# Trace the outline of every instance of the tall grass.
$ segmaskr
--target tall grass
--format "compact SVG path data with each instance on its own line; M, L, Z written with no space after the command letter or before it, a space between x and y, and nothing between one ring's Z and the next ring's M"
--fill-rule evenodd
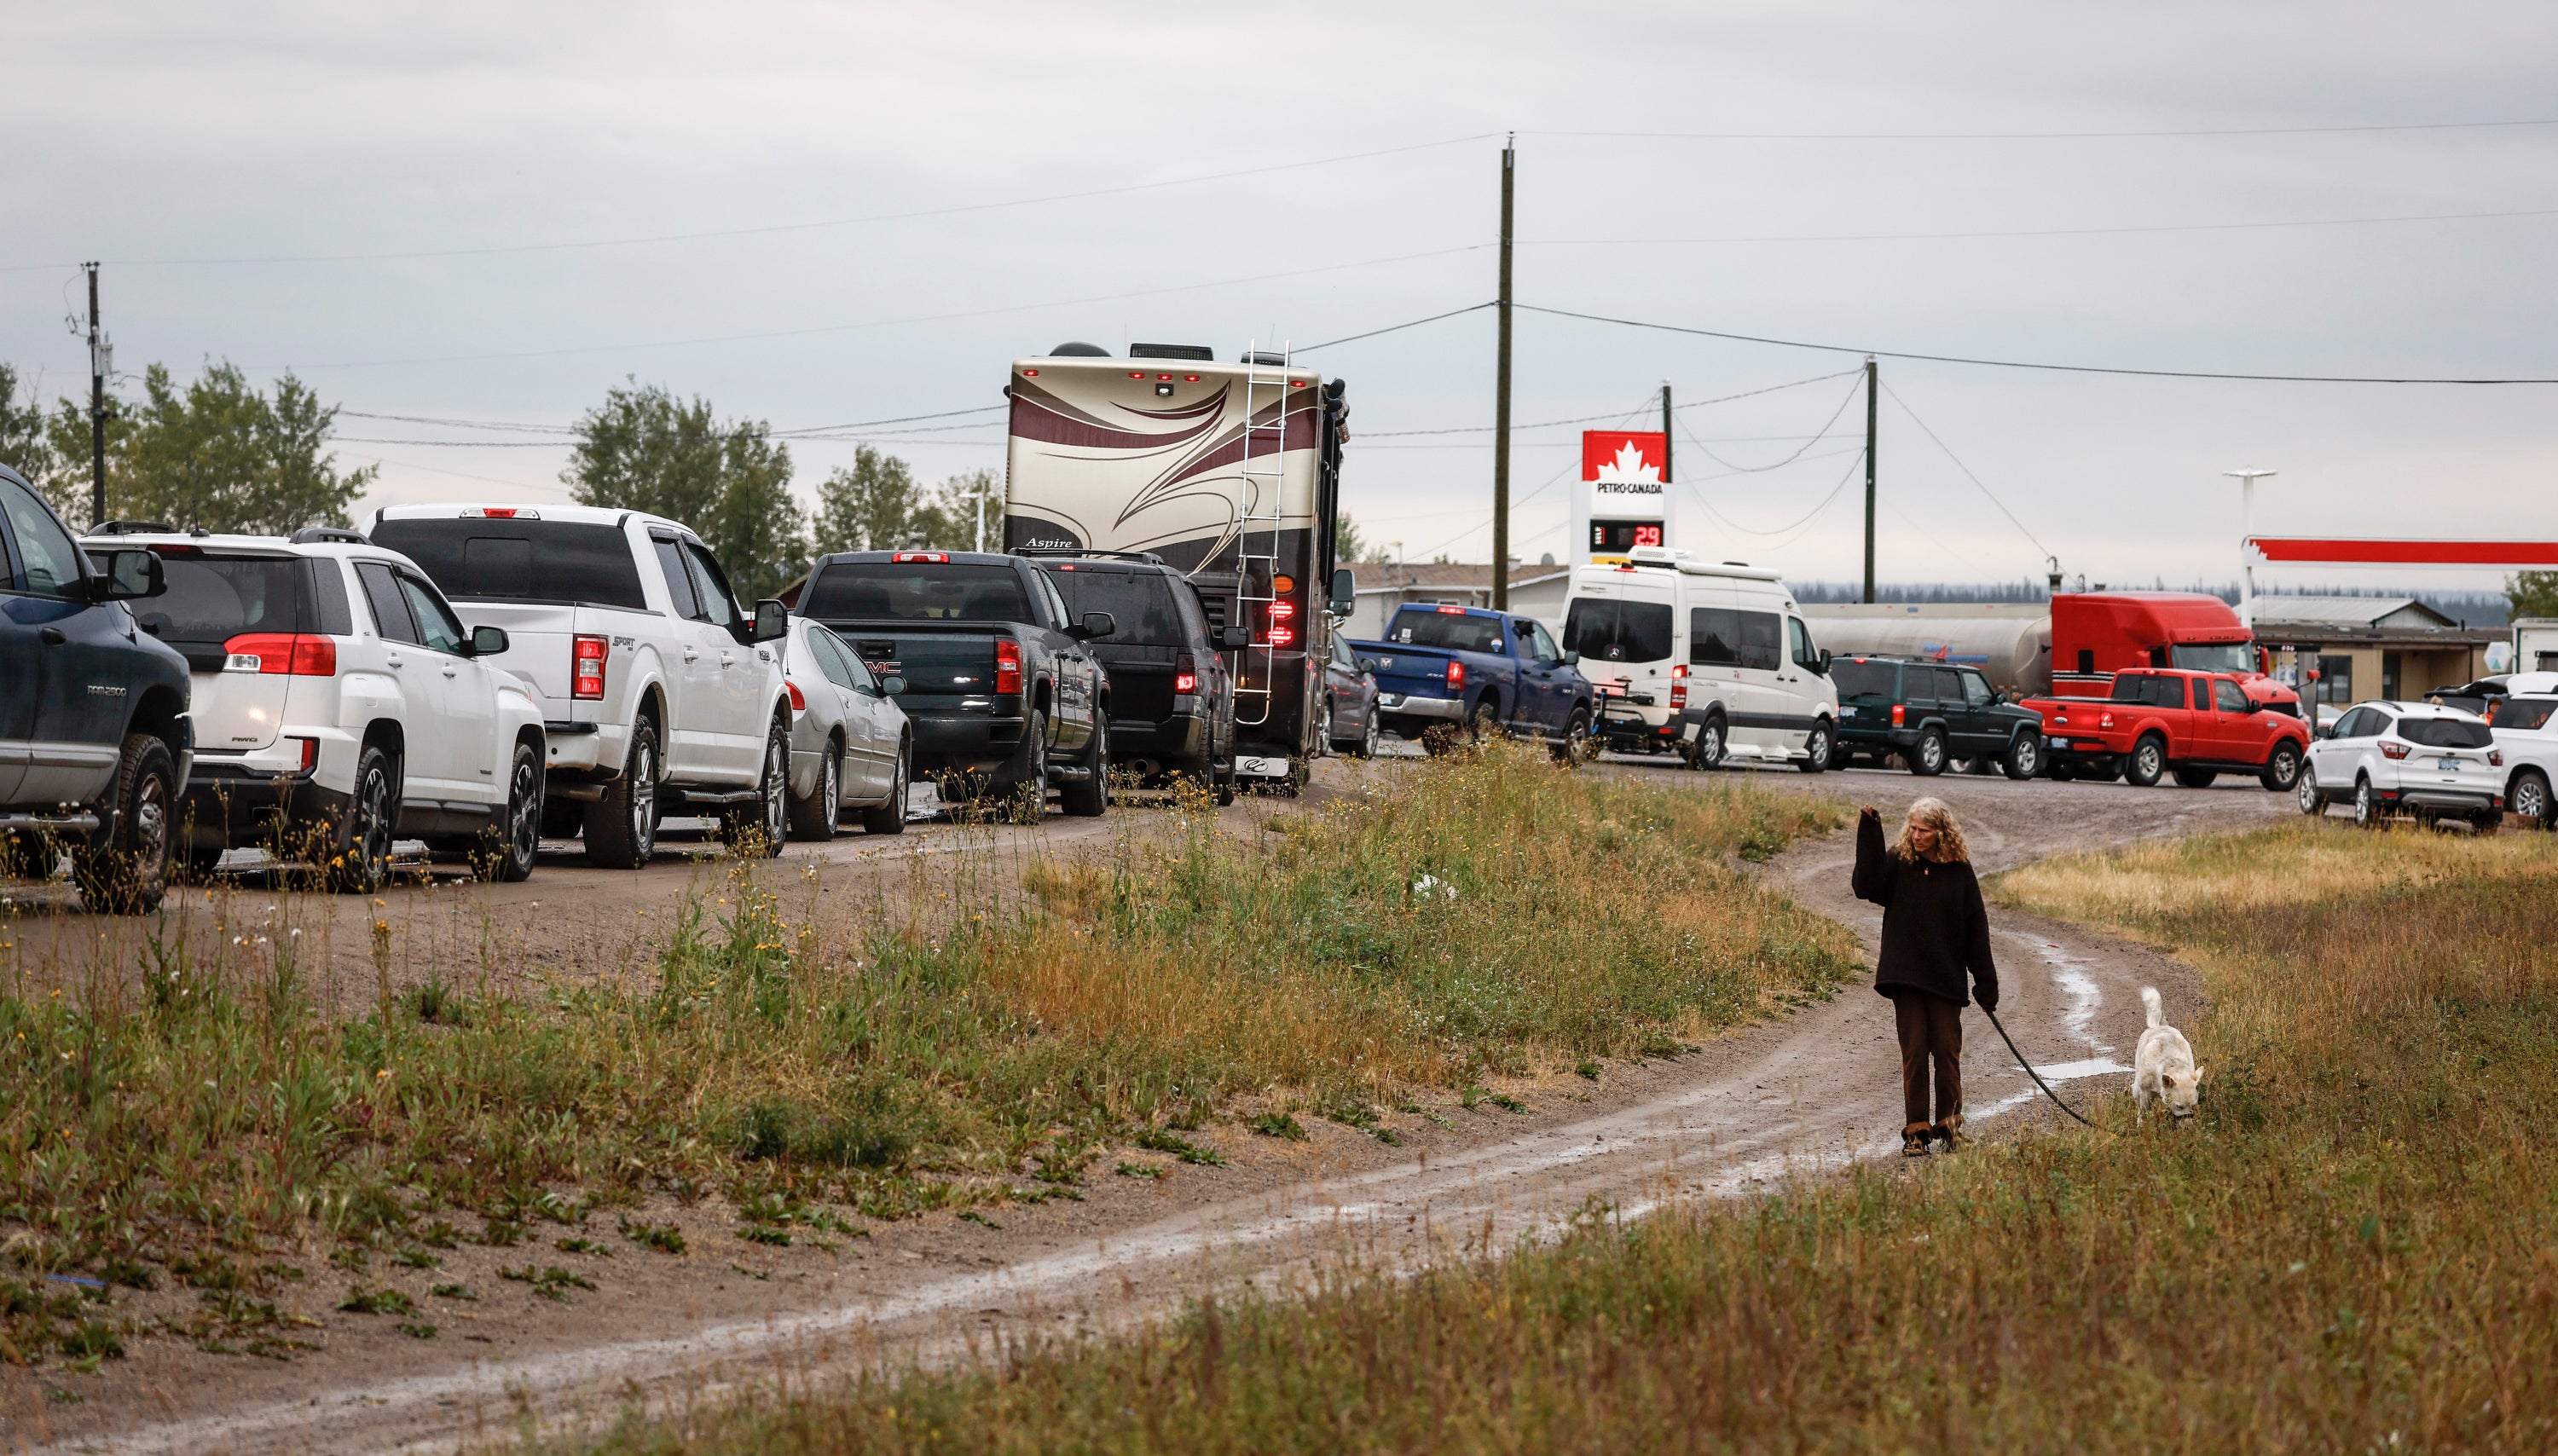
M1380 792L1237 834L1193 804L1162 834L1125 834L1100 863L1033 863L1024 890L989 853L913 860L912 882L828 919L813 890L739 860L719 894L689 902L649 973L515 993L397 973L390 925L374 926L375 1004L350 1015L305 988L289 936L209 968L177 941L155 942L139 968L103 967L50 987L17 969L0 1005L0 1232L22 1269L150 1281L158 1268L212 1289L260 1289L262 1254L311 1235L396 1248L452 1213L476 1214L498 1243L531 1218L571 1221L667 1190L777 1213L833 1203L870 1217L1026 1196L1073 1179L1105 1143L1173 1124L1192 1127L1248 1093L1360 1116L1368 1099L1588 1057L1655 1052L1832 985L1853 967L1851 940L1735 871L1727 860L1837 823L1835 808L1747 791L1661 794L1560 772L1522 751L1427 764ZM0 1360L70 1352L76 1322L0 1285Z
M1556 1247L1401 1278L1348 1275L1313 1300L1231 1302L1128 1340L1015 1349L990 1368L816 1384L569 1445L630 1452L1940 1450L2257 1451L2547 1451L2558 1439L2558 856L2541 836L2467 842L2301 825L2249 835L2156 845L2015 872L1999 888L2009 901L2152 939L2194 960L2215 1000L2192 1034L2209 1074L2198 1125L2135 1126L2119 1094L2096 1109L2104 1133L2065 1129L1899 1173L1871 1171L1747 1205L1590 1227Z

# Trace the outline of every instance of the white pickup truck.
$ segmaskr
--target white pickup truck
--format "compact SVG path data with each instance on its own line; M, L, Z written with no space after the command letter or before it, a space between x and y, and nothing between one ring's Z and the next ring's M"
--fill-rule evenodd
M778 600L743 609L713 554L687 526L639 511L547 505L395 505L375 512L369 539L412 559L473 620L504 628L509 649L485 660L525 680L543 711L548 748L545 837L565 838L582 831L591 861L610 867L640 867L651 855L660 815L717 814L733 844L757 832L767 854L779 854L786 834L789 712L782 657L787 613Z

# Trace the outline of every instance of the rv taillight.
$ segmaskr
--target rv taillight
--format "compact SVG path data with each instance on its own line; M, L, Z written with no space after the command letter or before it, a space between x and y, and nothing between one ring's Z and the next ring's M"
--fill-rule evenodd
M1025 368L1020 372L1026 377L1036 377L1040 371L1035 368Z
M1292 647L1297 639L1297 634L1294 628L1280 623L1274 623L1270 628L1268 634L1268 645L1275 648L1285 648Z
M1195 374L1188 374L1184 376L1185 382L1200 382L1202 376Z
M1285 600L1276 600L1269 605L1269 613L1274 621L1283 621L1294 617L1297 609L1295 603Z
M785 679L785 689L790 708L794 714L806 712L806 698L796 682Z
M226 656L225 671L272 675L335 676L337 669L335 640L325 635L282 633L251 633L232 636L223 644Z
M1132 379L1142 380L1146 377L1144 371L1131 371L1128 376Z
M1464 662L1452 659L1448 664L1446 678L1448 688L1453 692L1463 690L1466 680L1466 670Z
M902 564L946 564L950 558L947 552L897 552L892 555L891 562Z
M1177 655L1175 667L1174 686L1175 693L1185 695L1197 693L1198 677L1195 660L1191 653L1183 652Z
M1168 382L1172 380L1174 376L1169 373L1162 373L1157 376L1159 380Z
M996 654L995 691L1000 695L1019 695L1022 691L1022 661L1021 648L1018 641L1008 638L996 640L995 647Z
M602 635L581 635L574 636L572 663L572 698L580 700L601 700L605 695L605 671L609 653L609 638Z

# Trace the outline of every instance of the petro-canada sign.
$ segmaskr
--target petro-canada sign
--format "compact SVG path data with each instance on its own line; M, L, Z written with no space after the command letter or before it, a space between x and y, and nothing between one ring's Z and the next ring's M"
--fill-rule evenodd
M1595 564L1621 564L1634 547L1670 547L1671 512L1666 509L1667 440L1662 432L1621 431L1585 431L1581 479L1573 503L1577 561Z

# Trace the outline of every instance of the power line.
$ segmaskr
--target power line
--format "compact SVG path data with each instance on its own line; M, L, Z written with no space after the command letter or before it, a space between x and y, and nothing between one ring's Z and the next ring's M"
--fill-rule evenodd
M1697 400L1675 406L1674 413L1682 414L1691 409L1702 408L1862 373L1857 369L1836 372L1712 398ZM1395 431L1363 431L1356 437L1362 440L1475 433L1492 433L1493 426ZM1628 415L1605 414L1512 426L1513 431L1547 428L1564 425L1626 420ZM1647 413L1651 406L1645 405L1634 413Z
M1404 323L1291 349L1293 353L1303 353L1405 330L1497 306L1497 299L1453 310Z
M501 352L347 361L308 365L259 366L260 372L277 372L286 368L321 369L387 367L419 364L496 361L683 346L707 343L763 340L989 317L1250 284L1466 253L1494 246L1488 242L1407 254L1193 284L1030 304L823 326L666 339Z
M182 267L390 261L570 251L798 232L959 214L1122 195L1303 169L1457 145L1497 135L1486 133L1329 157L1179 178L985 202L790 223L542 243L359 253L115 260L118 267ZM0 272L31 271L72 266L49 263L0 266Z
M2021 229L1869 233L1733 235L1675 238L1573 238L1520 240L1521 246L1621 246L1806 243L1950 240L2151 234L2346 226L2355 225L2558 216L2558 207L2486 211L2380 215L2359 217Z
M1852 461L1848 470L1828 494L1806 514L1783 527L1764 531L1742 526L1727 517L1697 490L1693 481L1683 481L1698 504L1729 528L1747 535L1770 537L1784 535L1806 524L1828 507L1857 473L1861 465L1862 447L1850 451L1824 454L1823 459L1842 454L1860 457L1859 461ZM1724 474L1704 477L1708 479L1726 478L1743 471L1728 471Z
M1812 446L1828 436L1831 428L1861 391L1853 385L1817 434L1807 439L1789 455L1769 464L1753 466L1739 465L1718 456L1690 431L1684 421L1678 421L1680 432L1702 453L1732 473L1757 473L1779 468L1801 458Z
M2048 548L1942 441L1886 382L1882 389L1946 457L2037 549L2048 557L2053 555Z
M1816 350L1984 367L2126 376L2243 381L2365 384L2514 385L2558 384L2558 377L2335 376L2155 369L1957 356L1817 342L1708 330L1522 304L1515 305L1520 310L1605 324L1729 340Z
M2344 134L2502 129L2558 125L2558 118L2279 127L2010 132L1876 132L1872 133L1683 132L1573 130L1521 131L1518 135L1572 138L1767 141L1950 141L2138 139Z

